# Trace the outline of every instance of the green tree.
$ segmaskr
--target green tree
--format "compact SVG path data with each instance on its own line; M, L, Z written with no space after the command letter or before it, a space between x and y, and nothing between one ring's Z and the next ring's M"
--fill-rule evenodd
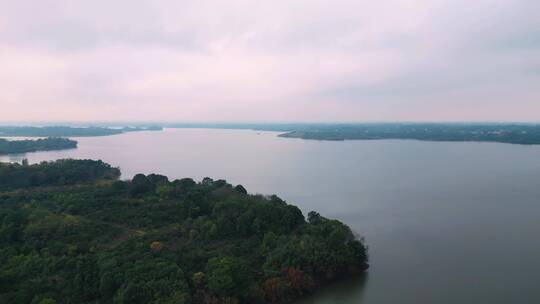
M243 260L232 257L225 257L221 258L213 258L209 260L206 268L208 287L211 292L221 297L232 296L249 287L250 281L250 277L247 265Z

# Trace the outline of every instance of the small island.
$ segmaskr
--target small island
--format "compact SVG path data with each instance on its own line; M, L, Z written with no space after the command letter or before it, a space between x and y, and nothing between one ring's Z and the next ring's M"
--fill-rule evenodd
M0 155L5 154L14 154L31 152L70 149L77 147L77 141L71 140L66 138L52 137L47 138L34 140L12 140L0 139Z
M306 219L299 209L276 196L250 195L243 186L206 178L199 182L186 178L170 181L166 176L137 174L132 180L119 180L120 170L101 161L69 159L30 165L24 164L0 163L0 303L178 303L193 304L222 303L285 303L315 290L330 281L364 272L368 267L367 247L352 233L349 227L336 220L328 219L311 211Z

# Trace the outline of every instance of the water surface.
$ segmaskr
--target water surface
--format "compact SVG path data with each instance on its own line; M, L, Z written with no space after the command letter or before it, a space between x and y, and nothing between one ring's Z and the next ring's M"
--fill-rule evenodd
M389 303L540 303L540 237L540 147L492 143L447 143L395 140L334 142L279 138L275 132L258 132L245 130L167 129L162 132L134 132L112 136L77 138L80 147L72 150L40 152L23 155L0 156L0 161L20 161L23 157L32 162L68 157L101 159L122 169L124 179L139 173L162 173L172 178L191 177L199 180L206 176L225 179L234 184L240 183L253 193L276 194L307 212L315 209L327 217L340 219L365 238L369 247L372 267L365 282L355 278L329 287L314 296L302 300L301 304L354 303L384 304Z

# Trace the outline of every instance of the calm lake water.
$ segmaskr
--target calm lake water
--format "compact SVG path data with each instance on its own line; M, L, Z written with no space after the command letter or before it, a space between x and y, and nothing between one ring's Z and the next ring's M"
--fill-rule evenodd
M366 280L356 278L330 286L312 297L302 300L301 304L352 303L384 304L389 303L540 303L540 150L540 146L525 146L491 143L444 143L394 140L337 142L279 138L276 133L244 130L168 129L161 132L137 132L105 137L78 138L79 148L71 150L0 157L0 161L19 161L24 157L33 162L63 158L84 158L101 159L122 169L124 179L138 173L161 173L173 178L192 177L200 180L204 177L223 178L234 184L242 184L252 193L276 194L306 212L317 210L324 216L342 220L365 239L370 248L371 266Z

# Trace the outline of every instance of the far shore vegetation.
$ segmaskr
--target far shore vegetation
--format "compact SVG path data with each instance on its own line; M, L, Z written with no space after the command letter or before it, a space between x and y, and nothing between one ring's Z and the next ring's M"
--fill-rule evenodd
M0 139L0 155L5 154L15 154L31 152L70 149L77 147L77 141L65 138L55 137L46 137L48 138L31 140L30 139L24 140L12 140Z

